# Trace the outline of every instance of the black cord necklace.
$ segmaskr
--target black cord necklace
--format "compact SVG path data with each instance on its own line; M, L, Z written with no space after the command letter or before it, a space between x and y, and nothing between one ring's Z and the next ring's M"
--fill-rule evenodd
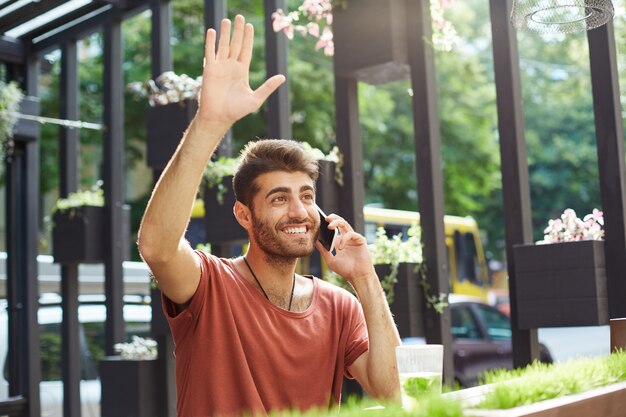
M252 268L247 260L246 256L243 256L243 259L247 267L258 285L261 291L267 300L271 302L267 294L261 284ZM288 307L287 311L291 311L291 308L294 294L296 278L295 273L294 273L292 286L290 298Z

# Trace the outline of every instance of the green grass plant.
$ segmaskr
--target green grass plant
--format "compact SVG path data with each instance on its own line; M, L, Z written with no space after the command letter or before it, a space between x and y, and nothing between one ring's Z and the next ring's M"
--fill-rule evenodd
M411 410L405 410L397 403L385 404L384 407L377 407L377 404L370 399L356 400L352 399L346 403L341 405L340 409L315 409L304 412L296 410L270 414L270 417L378 417L464 417L461 404L457 401L447 399L438 394L432 394L421 397L416 408Z
M523 369L511 370L498 370L489 372L484 375L483 382L487 384L495 384L493 390L488 393L478 407L485 409L507 409L567 395L574 394L609 385L626 380L626 354L623 350L609 356L589 358L577 358L564 362L549 365L537 362Z

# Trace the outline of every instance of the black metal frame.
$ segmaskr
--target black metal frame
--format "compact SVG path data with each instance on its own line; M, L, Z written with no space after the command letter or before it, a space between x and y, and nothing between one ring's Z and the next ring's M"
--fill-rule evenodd
M78 118L76 41L100 29L105 33L105 110L104 171L106 210L108 219L106 272L107 318L106 333L107 353L112 353L112 345L123 339L121 213L123 181L122 177L123 97L121 21L150 7L153 13L152 52L152 75L156 76L172 67L169 40L171 15L169 0L99 0L28 32L17 40L0 35L0 62L8 65L10 78L20 81L29 94L36 95L40 56L55 48L62 47L62 118ZM39 364L37 322L37 226L39 222L39 143L35 139L16 142L15 154L7 165L7 284L9 308L9 364L10 400L0 403L0 413L39 416ZM610 317L626 317L626 306L622 302L626 289L626 281L620 278L626 267L626 193L623 140L613 28L610 23L588 32L602 204L606 221L606 251ZM443 222L444 213L440 155L439 120L436 105L434 57L422 40L431 34L428 0L406 0L407 16L411 24L407 25L408 64L414 94L413 98L418 191L429 283L434 292L446 292L448 288ZM516 35L507 20L513 0L490 0L503 188L507 255L512 294L516 294L513 245L531 242L530 204ZM365 229L362 208L364 201L363 172L356 79L335 73L337 143L345 158L345 187L338 211L359 231ZM63 347L66 416L80 416L79 371L72 363L78 349L77 292L76 264L62 267L64 311ZM271 13L284 4L284 0L264 0L267 51L266 64L268 75L287 72L286 38L271 31ZM276 137L291 137L289 93L286 85L268 100L268 133ZM61 130L61 195L76 189L77 131ZM522 366L538 356L537 330L520 330L513 325L513 350L515 366ZM38 3L0 18L0 33L64 3L56 0ZM428 315L425 331L428 342L450 344L449 319L445 313ZM219 20L227 15L226 0L205 0L205 25L219 30ZM163 378L167 385L166 405L173 416L175 400L173 378ZM161 361L162 375L173 374L173 360ZM173 350L171 337L160 334L164 352ZM514 324L517 311L512 295L512 313ZM16 2L11 0L0 5L0 10ZM451 363L446 358L445 369L451 369Z

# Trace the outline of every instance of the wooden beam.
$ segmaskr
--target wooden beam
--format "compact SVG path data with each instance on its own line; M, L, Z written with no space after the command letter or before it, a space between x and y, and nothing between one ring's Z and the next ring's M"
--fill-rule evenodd
M609 318L626 317L626 304L624 300L626 296L626 186L622 118L614 33L613 24L609 23L587 32L589 49L593 103L594 110L601 199L605 225L605 252L609 313Z
M63 317L61 326L62 344L63 402L63 413L65 417L80 417L81 413L80 382L81 378L81 364L76 359L80 354L80 328L78 314L78 264L63 264L61 268L61 288ZM62 46L60 95L61 99L60 113L61 119L79 120L79 104L78 95L79 87L78 64L78 50L76 41L68 41ZM60 127L59 157L60 161L60 197L67 197L69 193L77 191L78 185L78 150L79 130Z
M103 143L105 212L107 220L104 239L107 247L105 259L105 288L107 315L105 326L105 349L107 355L114 355L113 344L127 340L124 329L123 306L123 253L124 249L122 234L123 180L124 118L123 114L124 104L124 82L122 66L123 62L123 49L121 25L121 19L111 19L104 25L104 107L104 124L108 127L105 131Z
M151 69L153 80L164 72L172 69L172 58L170 42L172 21L170 0L154 0L149 4L152 12L151 43Z
M335 74L335 100L337 145L344 158L343 172L344 176L344 184L342 192L342 197L339 202L339 214L353 226L354 230L362 234L364 233L365 225L363 212L364 200L364 183L362 141L359 119L358 98L358 81L354 78L341 77Z
M283 32L278 33L274 32L272 22L272 14L279 8L285 10L285 0L264 0L264 7L265 37L265 50L266 70L268 78L279 73L287 76L287 39ZM268 134L269 138L277 138L290 139L292 136L291 119L291 110L289 96L289 84L286 82L275 92L269 97L267 102Z
M449 293L449 271L445 241L443 187L441 156L439 115L437 105L434 52L429 43L424 40L432 37L430 2L426 0L407 1L407 41L409 53L408 57L413 94L412 99L418 199L426 273L425 277L431 297ZM452 385L454 378L454 371L450 325L450 311L447 307L440 314L431 305L425 308L424 330L427 343L444 344L444 363L443 367L444 379L447 384Z
M507 269L509 277L513 355L513 363L515 367L522 367L539 358L539 347L536 330L520 330L517 326L518 310L516 300L514 245L532 242L531 217L529 182L524 132L520 75L519 70L519 58L516 37L508 17L512 4L512 0L490 0L490 6L495 77L502 178L502 187L504 210Z

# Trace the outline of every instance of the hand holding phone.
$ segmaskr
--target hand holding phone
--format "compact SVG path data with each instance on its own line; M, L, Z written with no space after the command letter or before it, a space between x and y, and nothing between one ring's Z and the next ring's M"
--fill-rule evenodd
M328 229L328 223L326 220L327 215L323 211L320 207L316 205L320 218L320 230L318 240L329 252L333 252L334 248L334 244L335 238L339 233L338 229L332 230Z

